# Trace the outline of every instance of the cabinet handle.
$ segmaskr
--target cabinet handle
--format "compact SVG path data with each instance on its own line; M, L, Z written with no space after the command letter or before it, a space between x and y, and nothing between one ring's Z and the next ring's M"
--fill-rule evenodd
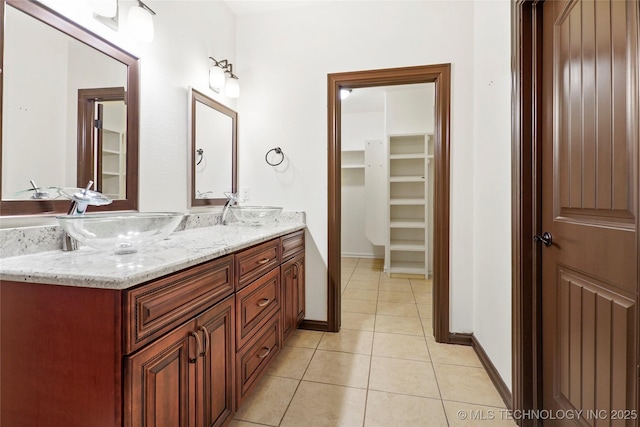
M197 355L201 355L202 343L199 334L193 331L189 334L195 337L197 344L197 349L196 353ZM196 358L189 358L189 363L194 363L196 362Z
M293 278L296 279L298 278L299 272L299 266L297 262L293 264L294 268L294 273Z
M256 262L259 263L257 264L263 265L269 262L270 260L270 258L265 258L263 259L262 259Z
M262 359L266 358L270 353L271 352L271 348L265 347L262 349L267 351L262 354L259 354L258 357Z
M205 356L205 355L208 351L209 345L210 347L210 342L209 333L206 327L204 325L200 327L200 330L203 331L205 340L204 347L203 351L200 354L201 357Z
M264 298L259 301L257 305L260 307L264 307L264 306L268 305L271 300L268 298Z

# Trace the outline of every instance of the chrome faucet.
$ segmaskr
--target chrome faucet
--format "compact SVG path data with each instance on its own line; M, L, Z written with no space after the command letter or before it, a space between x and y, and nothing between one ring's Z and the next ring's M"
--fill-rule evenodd
M238 193L226 193L227 192L224 193L227 198L227 202L225 204L223 208L222 215L222 223L223 225L227 225L227 219L226 219L229 211L229 207L237 204Z
M87 185L84 189L73 189L73 193L69 194L63 190L60 191L65 197L71 200L71 203L67 215L83 215L86 211L89 205L97 206L106 205L112 203L111 199L96 191L91 191L90 189L93 185L93 181L89 181ZM62 251L73 251L78 249L78 242L65 231L63 232Z

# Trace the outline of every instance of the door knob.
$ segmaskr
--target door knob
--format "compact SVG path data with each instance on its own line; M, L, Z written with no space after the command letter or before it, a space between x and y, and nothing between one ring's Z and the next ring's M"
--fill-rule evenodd
M545 232L541 235L535 235L534 237L534 241L536 242L540 242L544 243L544 245L548 247L552 245L552 236L549 232Z

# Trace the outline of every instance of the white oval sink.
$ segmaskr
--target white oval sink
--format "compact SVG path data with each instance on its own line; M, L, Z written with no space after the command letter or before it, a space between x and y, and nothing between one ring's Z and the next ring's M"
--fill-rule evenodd
M140 248L168 237L176 228L183 217L183 213L165 212L158 213L104 213L84 215L73 215L57 216L58 222L69 235L80 242L98 250L113 252L117 254L128 254L137 252Z
M282 207L266 206L241 206L236 205L228 207L229 208L237 220L247 224L255 226L262 225L272 222L278 217L283 208Z

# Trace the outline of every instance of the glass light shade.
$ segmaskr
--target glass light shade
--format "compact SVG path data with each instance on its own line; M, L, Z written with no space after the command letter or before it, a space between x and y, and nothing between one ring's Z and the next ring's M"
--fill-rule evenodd
M128 25L130 33L137 40L144 42L152 42L154 35L154 28L152 15L146 10L138 6L133 6L129 9L128 16Z
M225 85L225 74L223 69L215 65L210 68L209 75L209 87L216 92L219 92Z
M239 87L239 83L238 79L232 78L228 78L225 87L225 93L228 97L233 98L238 98L239 96L240 89Z
M105 17L115 17L117 13L117 0L89 0L89 4L93 12L97 15Z
M340 96L341 100L343 100L349 97L351 93L351 89L340 89Z

